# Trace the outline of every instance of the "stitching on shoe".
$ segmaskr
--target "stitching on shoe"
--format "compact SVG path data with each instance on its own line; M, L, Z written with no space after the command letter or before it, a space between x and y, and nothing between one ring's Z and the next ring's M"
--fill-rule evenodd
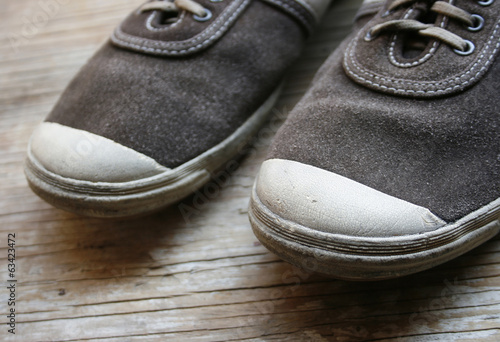
M316 20L319 20L320 15L312 6L309 2L309 0L305 0L299 1L301 0L294 0L297 2L301 5L305 7L308 10L314 15ZM270 0L272 1L274 0Z
M112 33L111 40L119 46L127 47L136 50L153 53L168 54L176 55L183 54L198 50L209 44L213 41L218 38L221 33L227 29L230 24L232 24L234 19L244 10L251 1L252 0L243 0L232 14L228 18L224 18L224 15L219 17L206 32L208 33L197 36L185 41L177 42L157 42L142 38L133 37L123 32L119 26L113 34ZM206 39L201 43L184 49L154 48L134 43L132 41L141 42L146 42L154 46L168 45L191 44L202 39ZM222 20L226 22L211 35L209 35L209 32L213 31Z
M237 10L229 17L224 25L215 32L212 36L218 33L222 28L226 28L227 26L227 21L234 19L235 15L239 14L243 5L249 2L249 0L243 2ZM195 42L205 38L204 36L200 35L192 38L185 42ZM173 45L173 43L171 42L160 42L152 41L151 44L156 45ZM129 40L142 41L146 39L131 36L127 38L131 39ZM224 20L223 16L220 16L215 22L212 27L217 25L219 22L224 21ZM120 29L119 31L125 35L127 35ZM211 31L214 29L212 28L211 28L207 31ZM168 50L168 47L167 49L164 50Z
M423 86L427 87L430 85L445 85L449 83L454 83L459 82L464 77L470 74L485 57L485 52L481 53L478 59L464 74L457 76L452 79L438 82L426 82L406 80L394 80L379 76L371 73L357 63L354 55L354 51L357 46L361 33L361 31L347 49L349 59L357 70L361 73L365 74L369 77L390 83L406 83L412 85ZM411 94L417 93L424 94L439 94L467 86L477 79L480 74L489 67L500 46L500 40L499 40L488 58L482 68L465 82L443 89L433 90L415 90L391 87L373 82L355 73L347 63L344 64L350 75L363 82L382 89ZM497 33L500 27L500 22L497 22L494 29L482 51L487 51L492 43L493 39Z
M391 42L390 47L389 58L392 63L397 66L402 67L413 67L421 64L425 62L433 56L436 51L439 44L437 41L434 41L431 48L428 52L428 53L423 56L418 60L410 63L402 63L397 60L394 53L395 46L398 36L399 35L395 34Z
M309 31L312 31L313 29L309 23L306 17L304 17L301 13L291 6L279 0L266 0L273 3L274 3L279 6L281 6L289 11L293 14L297 16L303 23L307 27ZM312 11L312 12L316 19L317 19L318 15L311 7L310 11ZM304 4L300 3L299 4L304 6Z
M434 41L430 50L423 56L418 60L411 63L402 63L397 60L394 52L396 41L398 37L397 32L393 37L390 45L389 56L389 60L395 65L401 67L411 67L416 66L423 63L432 57L436 50L439 45L438 41ZM411 9L405 14L404 19L408 19L411 13L414 12L414 9ZM443 17L439 26L442 28L444 28L446 22Z
M185 12L182 13L179 18L175 23L169 25L169 26L162 28L157 28L153 26L152 27L152 22L158 13L154 12L148 17L146 24L147 29L154 32L162 32L167 31L179 25L184 19L186 17Z

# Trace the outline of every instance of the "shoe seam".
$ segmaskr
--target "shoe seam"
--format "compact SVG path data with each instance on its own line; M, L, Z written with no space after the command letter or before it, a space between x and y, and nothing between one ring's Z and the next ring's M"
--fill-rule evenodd
M471 74L474 69L484 60L486 53L484 52L490 49L493 45L493 39L498 32L500 27L500 20L495 26L495 28L490 36L477 61L472 64L465 73L443 81L435 82L427 82L398 79L391 79L374 74L363 67L357 62L354 51L355 51L362 32L360 32L347 48L344 66L349 74L360 81L371 85L378 88L411 94L413 93L428 94L439 94L448 92L456 89L465 87L477 80L491 64L500 46L500 39L496 44L481 68L471 77L468 80L443 89L431 90L416 90L392 87L371 81L363 76L359 75L356 71L374 79L389 83L406 83L415 86L424 86L445 85L451 83L457 83L465 76ZM347 64L351 62L355 68L355 71Z
M311 32L313 31L313 26L309 24L309 22L305 16L296 9L291 6L288 4L280 0L264 0L273 3L278 6L282 7L293 15L297 17L310 33ZM318 15L314 10L314 9L306 7L302 2L296 2L305 7L306 9L310 11L316 20L318 20Z
M131 48L131 49L156 54L164 54L179 55L186 54L197 51L209 45L215 40L221 37L223 32L227 31L228 27L233 24L233 22L251 2L251 0L243 0L237 6L233 13L227 18L222 14L208 29L197 36L184 41L174 42L163 42L153 41L149 39L136 37L129 35L122 31L121 27L118 27L111 37L112 42L119 46ZM171 48L167 47L163 48L157 48L144 46L139 44L141 42L145 42L154 46L168 46L184 44L186 45L193 44L202 39L204 39L204 41L196 45L181 49L182 48ZM225 23L217 29L216 28L223 20ZM213 34L207 33L216 30Z
M298 3L304 7L315 16L315 17L318 21L320 16L320 13L317 12L310 3L309 0L294 0Z

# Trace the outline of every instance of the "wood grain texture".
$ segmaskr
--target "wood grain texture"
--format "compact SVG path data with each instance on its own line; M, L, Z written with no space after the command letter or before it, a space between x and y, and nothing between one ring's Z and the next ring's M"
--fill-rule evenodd
M272 135L307 88L318 67L349 31L352 18L361 1L337 0L316 35L310 40L303 56L291 71L283 94L275 108L275 117L259 134L246 157L238 160L239 168L227 179L212 183L193 196L157 214L139 219L115 221L82 218L53 208L35 196L28 187L21 169L28 139L35 126L44 118L74 74L107 38L117 23L142 1L52 0L1 0L0 26L0 252L0 340L11 341L285 341L500 341L500 241L498 237L460 258L431 270L400 279L370 283L355 283L331 279L304 272L281 261L260 245L252 232L246 215L250 189ZM17 273L16 336L7 333L7 233L16 233Z

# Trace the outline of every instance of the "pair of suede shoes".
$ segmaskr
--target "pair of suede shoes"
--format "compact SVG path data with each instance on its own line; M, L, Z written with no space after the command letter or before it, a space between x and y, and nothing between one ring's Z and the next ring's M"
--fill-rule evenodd
M261 242L278 256L302 268L344 279L370 280L397 277L427 269L461 255L496 235L500 229L499 171L500 167L500 60L500 0L419 1L415 0L365 0L356 16L354 30L322 66L309 89L279 131L262 166L251 195L249 215L254 232ZM171 0L147 2L124 20L111 37L74 78L50 114L31 136L25 170L31 188L42 198L57 207L87 216L122 217L149 213L172 204L200 188L239 151L268 119L268 114L278 96L285 70L297 59L308 35L312 32L331 0Z

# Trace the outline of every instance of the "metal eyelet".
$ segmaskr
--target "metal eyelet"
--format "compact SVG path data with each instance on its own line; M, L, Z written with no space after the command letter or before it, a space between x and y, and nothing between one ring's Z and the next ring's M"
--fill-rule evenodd
M485 22L484 18L481 16L476 14L472 14L471 17L472 17L474 22L474 26L468 27L467 26L467 30L474 32L480 31L484 26L484 22Z
M495 0L480 0L482 1L478 1L478 4L482 6L488 6L492 4Z
M210 20L212 17L212 12L210 10L206 9L205 10L205 15L203 16L199 16L195 14L194 13L193 17L196 21L203 22Z
M473 53L475 49L475 44L468 40L464 40L466 43L466 48L464 51L456 49L452 50L457 54L463 56L467 56Z
M374 34L372 33L372 29L371 29L369 30L368 30L364 38L365 41L369 42L373 40L378 37L378 34Z
M390 16L393 12L388 10L384 12L381 16L383 18Z

